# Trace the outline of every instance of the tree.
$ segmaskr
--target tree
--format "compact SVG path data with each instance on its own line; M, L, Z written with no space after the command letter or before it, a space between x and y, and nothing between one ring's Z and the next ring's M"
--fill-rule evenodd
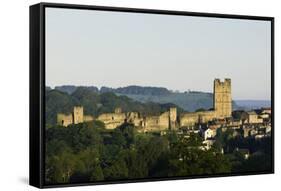
M176 143L178 140L178 136L176 132L177 131L169 131L166 136L167 136L168 141L172 144Z
M172 145L171 152L170 165L171 171L168 176L184 176L191 175L210 174L223 173L230 172L231 167L229 162L222 154L214 152L216 150L207 150L203 149L202 139L199 135L195 134L191 134L189 138L182 137L178 142Z
M69 182L70 177L72 176L75 171L75 170L80 164L73 153L69 152L71 151L65 150L67 151L64 151L58 155L54 155L46 158L46 176L47 182L56 183L65 183Z
M113 161L108 166L104 168L104 174L106 179L109 180L123 179L128 178L129 172L127 165L123 157L121 157Z
M120 129L121 128L117 128L113 130L111 140L111 144L114 144L119 146L123 148L124 147L126 146L127 142L126 138Z
M197 109L195 112L199 112L206 111L206 109L202 108Z
M162 137L154 136L150 138L148 142L142 145L141 143L139 147L138 148L138 154L140 159L144 160L147 164L149 175L149 176L153 176L166 175L166 172L168 168L167 157L169 154L169 142L166 137Z
M128 177L131 178L147 178L148 176L148 169L147 162L141 158L140 157L135 149L127 149L125 155L125 160L128 167Z
M121 131L127 142L127 147L128 147L135 142L135 137L136 131L134 126L132 125L134 124L127 123L123 123L122 125L118 127Z
M93 181L99 181L104 179L104 176L102 170L100 166L100 158L98 150L95 148L93 148L89 147L84 150L80 151L77 156L78 156L82 164L79 170L78 168L77 171L79 171L90 176L89 179Z

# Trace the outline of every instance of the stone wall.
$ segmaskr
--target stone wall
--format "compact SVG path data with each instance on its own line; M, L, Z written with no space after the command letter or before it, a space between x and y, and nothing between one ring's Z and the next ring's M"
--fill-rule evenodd
M200 122L203 123L205 123L212 120L216 118L216 111L201 111L203 112L198 112L200 118Z
M139 113L137 112L128 112L126 115L126 122L134 124L134 126L137 126L135 127L139 126L143 127L144 126L143 119L144 118L141 118Z
M195 112L185 113L181 115L180 116L180 126L183 127L189 127L193 126L197 123L205 123L212 120L216 118L216 111L203 111L199 112Z
M158 123L160 131L161 130L165 130L169 129L169 125L170 119L169 120L170 114L169 112L165 112L163 113L159 116L159 123Z
M197 123L199 122L199 117L198 113L194 112L190 112L192 113L185 113L181 115L180 116L180 126L183 127L188 127L193 126Z
M94 117L90 115L84 115L83 117L83 121L86 122L93 121L94 119Z
M62 126L66 126L65 127L71 124L73 124L73 115L71 114L64 114L60 113L58 114L57 115L57 124Z
M150 117L146 117L144 120L144 131L154 131L159 129L159 116L148 116Z
M126 117L125 113L105 113L100 115L99 115L97 119L98 120L102 121L105 125L105 128L109 129L113 129L117 127L118 126L119 126L125 122Z

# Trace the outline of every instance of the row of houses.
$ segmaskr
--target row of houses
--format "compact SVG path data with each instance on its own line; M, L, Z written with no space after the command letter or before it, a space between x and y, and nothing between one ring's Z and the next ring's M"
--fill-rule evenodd
M263 109L248 111L234 111L232 117L223 119L217 119L204 124L198 124L198 128L192 128L185 131L188 133L199 133L202 137L204 141L203 142L206 146L203 148L208 149L212 147L215 142L215 138L217 134L218 128L223 132L230 130L232 138L239 136L245 138L253 138L257 140L267 137L271 136L271 108L261 108ZM244 148L240 151L244 153L247 153ZM244 155L247 157L245 159L249 158L249 153Z

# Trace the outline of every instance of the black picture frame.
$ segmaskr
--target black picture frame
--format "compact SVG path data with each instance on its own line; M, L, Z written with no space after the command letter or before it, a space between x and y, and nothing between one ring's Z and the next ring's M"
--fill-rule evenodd
M45 118L45 36L45 8L51 7L56 8L78 9L85 10L96 10L120 12L124 12L143 13L165 15L178 15L187 16L206 17L223 18L240 19L271 21L271 107L272 113L271 117L272 125L272 169L257 173L260 174L269 174L274 173L274 94L274 17L251 16L247 15L218 14L214 13L204 13L179 11L144 9L116 7L95 6L85 5L64 4L50 3L40 3L31 6L29 11L30 15L30 80L30 130L29 128L30 135L29 172L29 181L30 185L40 188L46 188L72 186L93 185L104 184L155 181L172 180L198 178L220 177L231 176L254 175L258 174L253 172L245 173L215 174L213 175L197 175L185 177L152 178L142 179L136 179L113 181L90 182L70 184L64 184L46 185L44 181L45 167L44 169L45 149L45 134L44 130Z

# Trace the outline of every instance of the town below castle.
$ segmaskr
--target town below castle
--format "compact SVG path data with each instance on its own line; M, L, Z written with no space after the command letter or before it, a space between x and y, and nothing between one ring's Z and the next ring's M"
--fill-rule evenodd
M179 133L185 134L186 137L191 133L198 133L203 137L206 148L210 148L214 143L214 138L216 135L218 127L224 131L228 129L233 129L233 136L252 137L256 139L271 136L271 108L262 108L255 110L247 111L239 110L233 111L232 108L231 83L231 79L225 79L223 82L215 78L213 86L213 108L207 111L189 112L178 114L177 109L178 108L172 107L167 111L157 116L149 116L144 114L140 114L138 111L122 112L122 108L116 108L114 112L110 113L103 113L96 117L84 114L83 107L77 106L73 108L73 112L69 114L59 113L57 115L57 124L66 127L72 124L75 124L97 120L102 121L105 125L105 129L114 129L125 123L129 123L133 124L137 131L141 133L152 132L158 132L163 135L168 130L175 130Z

